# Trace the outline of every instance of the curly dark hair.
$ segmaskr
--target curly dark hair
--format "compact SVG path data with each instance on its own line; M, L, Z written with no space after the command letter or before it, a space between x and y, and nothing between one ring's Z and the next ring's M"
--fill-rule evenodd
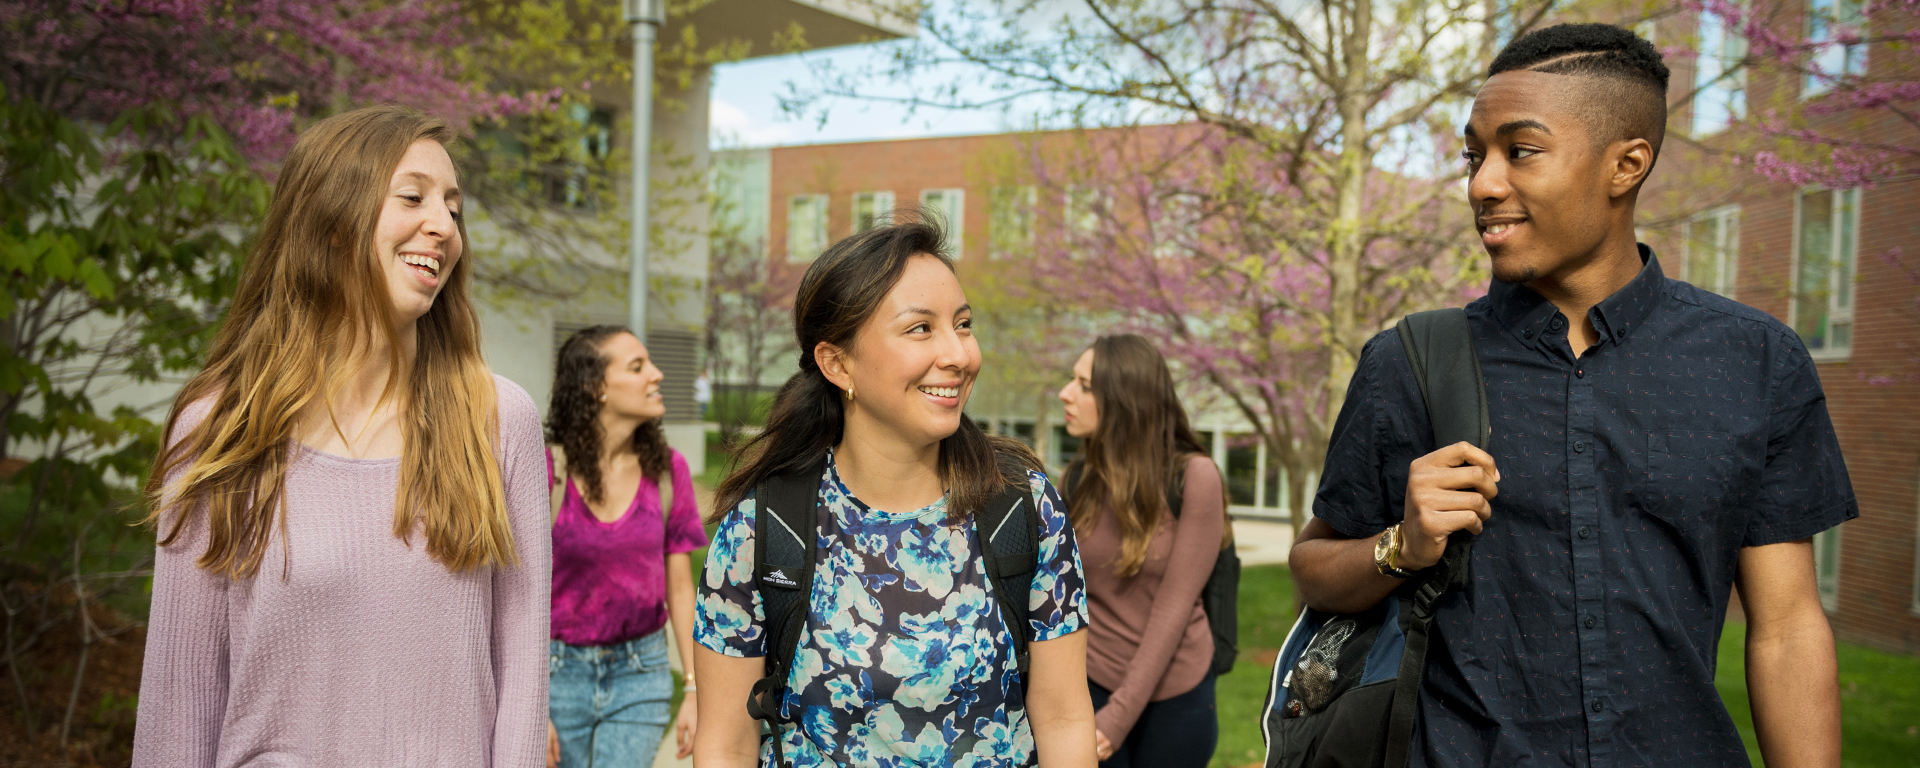
M567 457L567 472L581 481L584 496L590 503L601 503L604 493L603 478L598 460L604 436L598 418L602 404L599 398L604 385L608 359L601 351L602 342L618 333L632 334L627 327L615 325L595 325L576 331L562 345L557 356L554 384L545 426L547 442L561 447ZM660 419L653 419L639 425L630 436L644 475L657 477L671 469L671 451L666 442Z
M1521 70L1582 77L1591 91L1582 98L1583 114L1596 128L1593 139L1599 145L1630 138L1645 138L1651 145L1657 159L1667 117L1666 97L1670 73L1661 54L1650 42L1619 26L1595 23L1553 25L1519 37L1507 45L1489 65L1488 78L1503 72Z

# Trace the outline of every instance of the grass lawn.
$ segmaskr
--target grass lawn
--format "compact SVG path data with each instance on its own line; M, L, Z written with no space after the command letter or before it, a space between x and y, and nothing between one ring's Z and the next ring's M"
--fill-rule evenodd
M1888 654L1842 643L1838 649L1843 702L1843 765L1852 768L1920 768L1920 658ZM1211 765L1224 768L1258 764L1264 751L1258 721L1272 667L1259 664L1262 650L1278 649L1292 623L1292 585L1285 565L1247 568L1243 573L1239 600L1241 656L1233 671L1218 681L1220 740ZM1755 766L1763 765L1754 738L1744 676L1744 624L1730 623L1722 634L1716 684L1744 738Z
M1839 644L1838 653L1843 712L1843 765L1852 768L1920 768L1920 658L1888 654L1854 645ZM1741 623L1729 623L1724 631L1719 651L1716 685L1740 731L1755 766L1762 764L1754 734L1745 678L1743 647L1746 627Z

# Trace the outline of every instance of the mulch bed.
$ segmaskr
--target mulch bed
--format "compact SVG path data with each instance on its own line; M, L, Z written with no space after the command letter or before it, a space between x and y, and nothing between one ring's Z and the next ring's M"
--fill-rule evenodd
M96 641L90 652L64 755L60 745L60 729L72 689L74 670L81 652L75 627L59 627L23 658L20 671L35 722L30 732L20 712L20 696L11 671L0 666L0 766L52 766L83 768L125 767L129 766L146 629L102 607L93 612L96 625L108 630L132 627L108 640Z

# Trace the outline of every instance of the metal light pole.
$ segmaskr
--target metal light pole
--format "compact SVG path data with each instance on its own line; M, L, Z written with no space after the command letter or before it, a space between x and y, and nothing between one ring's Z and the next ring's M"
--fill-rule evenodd
M653 53L658 28L662 22L664 0L624 0L625 14L633 35L633 92L632 167L629 303L629 327L644 342L647 338L649 213L651 118L651 91L653 76Z

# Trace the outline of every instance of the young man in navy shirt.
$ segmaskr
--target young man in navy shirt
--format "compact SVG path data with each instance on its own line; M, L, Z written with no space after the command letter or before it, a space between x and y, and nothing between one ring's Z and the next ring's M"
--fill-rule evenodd
M1834 643L1818 598L1810 536L1859 515L1814 366L1795 333L1769 315L1665 276L1651 250L1634 239L1636 193L1655 164L1663 136L1668 71L1654 47L1617 26L1564 24L1520 37L1495 58L1465 128L1470 199L1495 281L1467 310L1486 380L1493 435L1488 452L1463 444L1435 448L1423 400L1396 333L1382 333L1367 344L1336 424L1313 515L1290 558L1297 585L1309 605L1335 613L1364 610L1391 594L1405 574L1437 563L1453 530L1474 531L1470 586L1440 599L1420 703L1421 723L1410 762L1417 766L1748 766L1747 754L1714 685L1716 652L1732 589L1737 586L1747 618L1747 678L1760 745L1769 768L1838 767L1841 720Z

